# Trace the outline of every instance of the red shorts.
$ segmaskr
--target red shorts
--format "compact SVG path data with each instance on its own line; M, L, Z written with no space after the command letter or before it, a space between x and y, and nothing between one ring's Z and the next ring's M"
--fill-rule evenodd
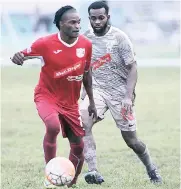
M62 135L64 138L67 137L66 132L67 129L71 129L72 132L77 136L83 136L85 135L85 131L83 126L82 123L80 115L78 106L70 108L64 107L62 107L58 105L52 101L47 99L42 99L42 98L38 100L36 99L35 101L36 107L38 111L38 113L40 117L43 121L45 124L45 121L46 117L52 114L57 114L58 118L59 117L61 129L62 131Z

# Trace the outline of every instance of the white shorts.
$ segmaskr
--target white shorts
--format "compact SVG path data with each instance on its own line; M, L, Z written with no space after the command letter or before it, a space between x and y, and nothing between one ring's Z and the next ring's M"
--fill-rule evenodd
M133 115L134 119L130 121L130 120L124 120L121 114L121 103L115 100L110 99L108 96L101 92L96 90L93 90L95 104L97 111L98 118L97 122L103 120L105 112L109 109L112 116L118 128L122 131L135 131L136 129L136 119L134 109L133 111ZM88 130L92 128L93 124L96 123L93 119L91 115L90 117L88 112L89 100L87 94L86 97L81 101L80 106L80 111L83 124L84 124L85 130L88 129Z

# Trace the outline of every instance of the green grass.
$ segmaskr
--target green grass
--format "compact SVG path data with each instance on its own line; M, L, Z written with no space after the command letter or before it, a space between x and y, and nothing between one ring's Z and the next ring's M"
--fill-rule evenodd
M105 189L150 189L154 188L167 189L179 189L179 161L180 157L179 142L179 68L139 68L139 78L137 86L137 92L136 107L138 126L138 135L148 146L153 159L157 164L163 177L164 185L156 187L149 182L144 168L135 155L125 144L121 137L120 132L116 127L109 113L104 121L97 124L94 129L95 138L97 142L98 165L101 172L105 178L106 182L100 186L88 185L84 182L83 175L87 169L86 164L80 177L79 184L81 189L90 189L94 188ZM44 166L44 160L42 146L42 141L44 133L44 126L37 113L33 100L33 89L37 82L39 75L39 68L34 68L13 67L15 68L2 68L1 73L2 78L1 93L2 100L1 107L2 115L1 120L2 130L1 134L2 138L2 155L1 159L2 167L2 189L39 189L44 188L42 184L44 176L43 172ZM58 138L58 155L68 157L69 147L66 139Z

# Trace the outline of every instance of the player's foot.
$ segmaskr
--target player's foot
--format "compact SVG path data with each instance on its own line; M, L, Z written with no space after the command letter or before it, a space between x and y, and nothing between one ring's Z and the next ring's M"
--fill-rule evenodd
M51 183L45 178L44 183L44 187L48 189L53 189L58 187L56 186Z
M77 184L76 186L76 184L78 177L74 177L74 178L71 183L67 185L67 188L79 188Z
M155 168L155 169L149 172L148 171L148 175L149 177L151 182L157 184L155 183L161 184L162 182L162 178L159 173L157 168Z
M85 177L85 181L89 184L103 184L101 183L105 181L104 180L100 173L96 171L91 171L87 173L86 172L84 179Z

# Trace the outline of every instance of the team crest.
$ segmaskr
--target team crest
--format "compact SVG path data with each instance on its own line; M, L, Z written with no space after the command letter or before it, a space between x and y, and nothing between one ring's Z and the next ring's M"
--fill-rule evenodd
M76 52L77 57L81 58L84 57L85 53L85 48L78 48L77 47Z

